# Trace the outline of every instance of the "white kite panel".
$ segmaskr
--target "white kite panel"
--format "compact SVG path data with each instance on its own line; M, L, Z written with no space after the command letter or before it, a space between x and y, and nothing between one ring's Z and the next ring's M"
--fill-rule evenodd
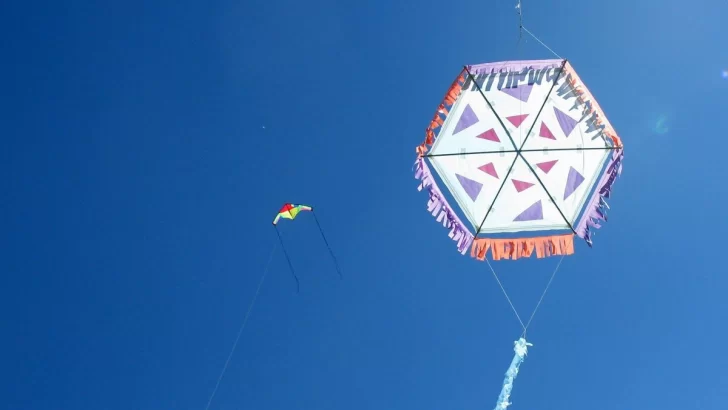
M488 209L493 202L504 179L517 153L512 153L499 154L475 154L433 157L429 158L438 174L446 185L467 218L471 223L475 231L479 227Z
M480 93L476 91L463 91L461 95L451 109L433 145L429 155L438 155L508 151L513 151L514 148L505 131L498 121L496 116L488 106Z
M539 70L478 74L475 82L468 82L447 116L440 132L427 156L477 233L487 233L569 229L579 215L610 153L609 147L602 137L592 118L586 114L585 105L578 102L576 93L558 67Z
M529 74L522 75L519 73L509 72L495 73L479 76L478 81L485 97L489 102L508 131L516 144L516 148L520 148L529 130L533 125L537 115L556 79L559 68L553 68L546 70L542 70Z
M610 150L570 150L570 151L532 152L521 153L535 171L541 181L544 185L559 208L573 226L580 211L588 198L594 184L599 178L603 167L611 152Z
M568 225L548 195L522 158L518 157L513 168L506 181L479 233L532 231L541 230L569 229Z
M523 150L527 151L547 149L557 149L604 148L608 147L598 128L589 125L591 117L587 117L582 114L583 105L575 106L576 97L566 100L557 95L555 89L541 112L531 135L524 145Z

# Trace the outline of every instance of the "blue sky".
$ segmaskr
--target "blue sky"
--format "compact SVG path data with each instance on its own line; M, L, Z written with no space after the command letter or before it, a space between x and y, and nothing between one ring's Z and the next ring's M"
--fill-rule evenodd
M211 409L402 409L435 410L493 408L520 328L485 264L457 254L445 232L428 214L411 169L423 131L447 87L463 65L502 60L550 58L550 53L531 39L517 48L518 25L513 2L444 2L404 0L355 2L241 2L20 2L2 7L2 105L1 196L0 391L4 409L204 409L276 239L269 222L284 201L313 204L345 274L339 281L312 218L302 218L281 227L302 285L298 296L282 254L278 253ZM557 52L570 60L621 136L626 148L624 171L615 186L609 222L597 233L593 250L577 240L575 255L565 260L528 334L533 345L516 382L512 409L723 409L728 359L723 352L726 279L723 266L726 186L722 181L727 144L721 123L728 100L728 81L720 75L728 66L727 2L630 1L596 2L561 0L551 3L524 1L525 25ZM494 263L517 308L529 314L558 259ZM668 133L654 132L661 116L667 118Z

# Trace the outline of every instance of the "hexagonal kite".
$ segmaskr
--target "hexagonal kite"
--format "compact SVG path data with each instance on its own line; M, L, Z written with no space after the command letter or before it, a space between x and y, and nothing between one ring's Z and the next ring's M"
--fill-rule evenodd
M581 236L591 247L593 231L606 216L605 212L613 183L621 171L624 146L595 100L566 59L548 60L512 61L466 66L454 81L426 131L425 141L417 147L416 177L421 180L419 190L426 188L429 193L429 211L450 230L450 235L463 255L471 246L471 256L483 260L490 249L493 260L528 257L535 253L540 258L555 255L569 255L574 253L573 235ZM426 162L431 164L473 230L468 229L438 187Z
M623 144L597 103L566 59L550 60L512 61L465 66L451 86L426 131L425 141L417 147L416 177L422 181L418 189L427 189L429 197L428 209L437 220L450 230L450 236L464 255L471 247L471 256L483 261L490 249L493 260L526 258L535 253L538 258L574 254L573 235L581 236L591 247L593 231L606 216L607 203L614 180L622 172ZM523 329L522 335L514 344L514 356L503 383L495 410L503 410L508 407L514 381L531 344L525 338L528 326L540 303L536 307L527 324L523 323L506 293L507 298ZM465 225L438 186L428 166L429 161L475 233Z

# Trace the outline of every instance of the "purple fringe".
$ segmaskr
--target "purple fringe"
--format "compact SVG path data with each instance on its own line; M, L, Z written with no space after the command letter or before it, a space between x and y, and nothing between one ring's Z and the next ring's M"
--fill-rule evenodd
M559 68L564 61L561 59L548 59L546 60L529 60L509 61L495 62L479 64L469 65L468 69L473 75L480 74L491 74L499 72L519 72L525 69L532 69L536 70L550 68Z
M608 167L598 184L599 190L594 195L587 206L587 209L581 219L576 228L577 235L585 240L590 247L592 246L592 237L594 233L591 228L596 229L601 228L600 221L607 221L607 216L606 211L609 207L604 198L610 198L611 194L612 186L617 177L621 175L624 153L623 149L614 150Z
M450 229L449 237L456 242L459 252L464 255L474 240L474 236L470 232L455 213L437 186L430 170L426 164L424 158L420 157L415 161L415 178L422 181L418 188L418 192L425 188L429 193L428 211L445 227Z

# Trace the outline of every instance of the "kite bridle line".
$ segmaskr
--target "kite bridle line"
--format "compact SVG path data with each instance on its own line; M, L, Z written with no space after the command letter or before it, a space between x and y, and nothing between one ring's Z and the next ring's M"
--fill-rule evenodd
M523 25L523 18L522 5L521 0L518 0L516 7L519 19L519 39L518 43L520 44L521 37L524 31L532 37L539 43L558 58L563 60L563 58L554 51L537 37L531 32Z
M547 284L543 291L537 304L526 323L523 322L519 314L498 276L487 258L485 260L490 270L501 289L505 297L516 317L523 331L520 336L525 339L528 328L532 322L536 314L558 271L566 255L562 255Z
M521 6L521 0L519 0L516 6L516 8L519 18L519 34L518 45L520 45L520 42L522 38L523 28L523 18Z

